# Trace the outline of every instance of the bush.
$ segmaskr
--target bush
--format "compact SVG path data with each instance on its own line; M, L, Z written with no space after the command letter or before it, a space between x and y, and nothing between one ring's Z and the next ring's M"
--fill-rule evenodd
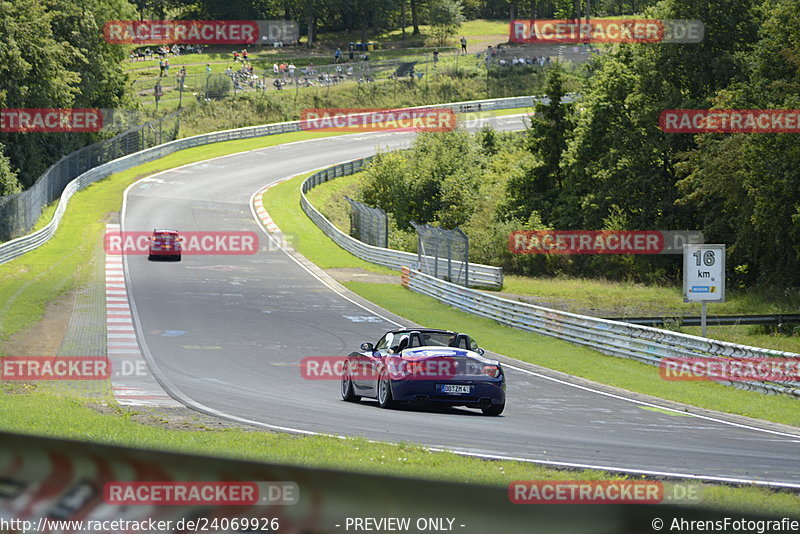
M207 78L205 92L207 98L220 100L228 96L232 88L232 81L226 74L218 74L216 75L211 75Z

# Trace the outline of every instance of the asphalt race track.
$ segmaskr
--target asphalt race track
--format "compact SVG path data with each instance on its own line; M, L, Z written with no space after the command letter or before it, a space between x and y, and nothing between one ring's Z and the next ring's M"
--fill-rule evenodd
M455 409L439 412L405 409L386 412L370 401L352 404L341 401L338 381L302 380L298 363L305 356L345 356L365 341L375 342L384 332L403 320L350 294L344 297L281 250L266 250L250 256L184 256L182 262L148 262L146 256L126 256L126 277L139 341L156 376L173 396L195 408L241 420L301 431L365 437L378 440L413 442L475 454L648 471L800 485L800 438L780 431L730 424L712 417L681 415L649 406L634 400L561 381L529 371L534 368L520 362L507 371L508 403L503 417L484 417L477 410ZM377 146L393 149L409 145L411 133L350 135L282 145L186 166L142 180L129 190L122 222L124 231L151 230L157 226L188 231L251 230L268 240L251 212L250 197L265 184L290 176L374 153ZM520 117L503 117L492 120L497 129L520 129Z

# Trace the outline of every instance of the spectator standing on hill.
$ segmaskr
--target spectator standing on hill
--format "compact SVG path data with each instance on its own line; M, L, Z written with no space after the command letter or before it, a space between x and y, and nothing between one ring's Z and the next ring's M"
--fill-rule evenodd
M208 65L207 63L206 68L206 72L207 76L210 76L212 71L212 70L209 63Z
M349 45L348 49L349 51L349 60L352 62L354 59L354 53L355 47L354 43L350 42Z
M164 61L164 68L165 76L169 76L169 72L170 66L169 61L170 60L166 59Z
M461 49L462 53L466 54L467 52L467 41L465 37L463 36L462 36L460 41L461 43Z
M247 61L248 59L248 53L247 49L243 49L242 51L242 55L243 61Z
M439 54L438 49L434 49L433 56L434 67L438 62L439 58Z
M279 68L277 63L274 63L273 66L273 74L276 76L280 75L279 74Z
M341 61L341 58L342 52L340 48L337 48L334 55L334 63L338 63L337 64Z
M159 61L159 68L160 70L159 77L163 77L164 75L165 69L165 65L164 60L162 57Z

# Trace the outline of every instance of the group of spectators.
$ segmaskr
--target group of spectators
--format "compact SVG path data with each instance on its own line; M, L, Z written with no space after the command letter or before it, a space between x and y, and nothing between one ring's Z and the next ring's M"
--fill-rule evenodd
M202 53L203 45L184 45L174 44L170 47L165 45L160 46L154 50L149 47L142 49L137 49L132 51L129 56L130 60L134 61L154 59L157 55L162 59L172 56L178 56L193 53Z
M550 66L552 61L550 56L533 56L527 57L519 55L508 57L508 50L501 44L496 47L489 46L485 53L485 59L487 68L494 63L502 67L529 66L536 66L541 67Z
M521 57L513 56L510 60L505 58L499 58L498 63L501 67L508 66L537 66L542 67L551 65L551 59L549 56L545 56Z
M316 66L311 62L305 67L298 69L292 62L274 63L271 70L276 81L272 83L278 89L282 89L282 86L291 83L306 86L335 84L349 76L353 76L353 66L349 65L345 67L341 65L335 65L333 72L319 72Z

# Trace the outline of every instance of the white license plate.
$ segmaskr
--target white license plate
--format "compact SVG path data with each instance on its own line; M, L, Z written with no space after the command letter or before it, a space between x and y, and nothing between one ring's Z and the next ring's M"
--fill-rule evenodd
M471 390L469 385L445 384L441 385L441 392L445 394L470 394Z

